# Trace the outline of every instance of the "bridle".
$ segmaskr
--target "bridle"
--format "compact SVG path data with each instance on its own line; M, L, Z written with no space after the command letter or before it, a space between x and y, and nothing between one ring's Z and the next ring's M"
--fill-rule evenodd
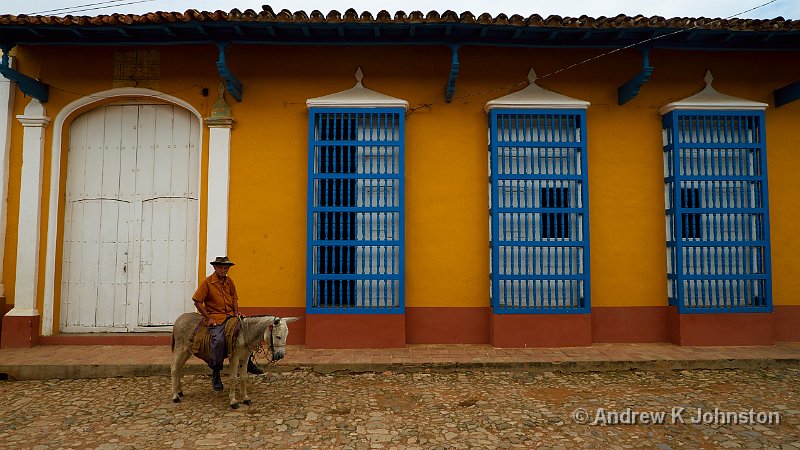
M269 346L270 358L269 363L275 364L278 361L274 359L274 346L273 327L273 323L270 323L268 327L269 331ZM263 348L262 351L263 353Z
M274 321L270 321L268 326L269 334L269 357L268 362L272 364L278 363L274 356ZM266 341L259 341L252 347L251 352L255 355L263 355L263 359L267 359L266 352L263 346L262 342ZM240 317L239 319L241 323L244 329L244 320ZM252 317L267 317L265 316L249 316Z

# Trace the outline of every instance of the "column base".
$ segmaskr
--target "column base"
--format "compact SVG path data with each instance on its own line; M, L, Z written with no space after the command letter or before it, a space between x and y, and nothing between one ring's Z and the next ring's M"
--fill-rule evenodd
M2 320L2 328L0 336L0 348L29 348L38 345L40 332L40 316L13 316L6 314Z
M11 308L7 308L6 303L6 299L3 293L0 293L0 336L2 336L2 319L10 309ZM0 284L0 291L2 291L2 284Z

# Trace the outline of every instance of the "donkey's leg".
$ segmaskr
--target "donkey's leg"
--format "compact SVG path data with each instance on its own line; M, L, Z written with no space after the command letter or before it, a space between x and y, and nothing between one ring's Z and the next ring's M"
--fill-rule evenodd
M229 385L229 396L230 406L232 409L236 409L239 407L236 398L236 389L237 375L239 371L240 357L236 351L231 353L229 360L230 368Z
M180 397L183 397L182 384L182 377L185 364L191 355L191 353L184 348L176 348L174 354L173 361L171 367L172 389L172 401L176 403L181 402Z
M242 394L242 403L246 405L251 405L251 400L248 395L247 390L247 382L248 378L247 367L248 366L247 361L249 361L249 355L246 355L241 361L239 371L239 377L240 387Z
M184 396L183 390L182 379L185 372L187 362L193 356L190 350L186 348L182 356L181 363L179 368L178 391L179 398Z

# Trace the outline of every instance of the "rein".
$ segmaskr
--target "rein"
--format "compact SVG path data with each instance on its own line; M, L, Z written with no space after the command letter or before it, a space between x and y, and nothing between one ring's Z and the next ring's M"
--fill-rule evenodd
M273 328L273 324L271 321L268 326L269 332L269 357L268 362L272 364L278 363L274 358L274 347ZM250 348L251 352L254 356L257 355L262 355L263 359L267 359L267 351L264 349L263 344L264 341L259 340L254 346ZM243 318L239 317L240 322L244 331L245 328L244 322ZM253 317L266 317L264 316L250 316Z

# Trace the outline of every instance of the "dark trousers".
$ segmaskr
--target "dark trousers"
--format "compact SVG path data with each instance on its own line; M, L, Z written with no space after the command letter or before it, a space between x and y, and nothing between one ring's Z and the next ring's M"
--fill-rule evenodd
M224 322L209 328L210 336L210 359L208 366L214 371L222 371L224 360L226 356L226 345L224 332L225 330L225 323L231 317L227 317Z

